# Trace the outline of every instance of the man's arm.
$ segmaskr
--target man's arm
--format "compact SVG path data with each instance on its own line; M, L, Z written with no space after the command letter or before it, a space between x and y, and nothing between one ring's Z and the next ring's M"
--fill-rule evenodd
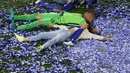
M93 34L88 31L88 29L85 29L82 33L78 39L88 39L86 38L92 39L103 40L108 41L112 41L112 39L110 38L104 37L99 35Z
M63 10L57 9L53 9L54 12L63 12Z

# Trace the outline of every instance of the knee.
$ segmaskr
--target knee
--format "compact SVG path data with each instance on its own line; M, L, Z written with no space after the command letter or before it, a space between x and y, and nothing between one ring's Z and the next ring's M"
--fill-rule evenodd
M36 15L36 19L40 19L40 14L38 12Z
M43 21L42 20L38 20L39 24L39 26L43 25Z
M43 25L49 28L51 27L52 22L50 18L46 18L48 19L43 19L39 20L41 26L42 25Z

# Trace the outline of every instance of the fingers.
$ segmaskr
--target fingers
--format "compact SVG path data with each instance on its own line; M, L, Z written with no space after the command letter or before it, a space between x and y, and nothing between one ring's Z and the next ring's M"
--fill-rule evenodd
M109 41L112 42L113 42L113 39L111 37Z
M113 42L112 38L104 38L105 41L108 41Z

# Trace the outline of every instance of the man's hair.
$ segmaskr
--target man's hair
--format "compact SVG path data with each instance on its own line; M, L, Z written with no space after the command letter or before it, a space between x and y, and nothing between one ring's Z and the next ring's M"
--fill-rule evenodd
M84 15L85 18L87 15L91 15L94 19L94 14L91 12L86 12Z
M89 25L88 24L89 27L88 28L89 32L94 33L92 32L93 30L92 24L86 21ZM91 12L86 12L84 15L85 18L87 15L92 15L90 16L94 18L94 14Z

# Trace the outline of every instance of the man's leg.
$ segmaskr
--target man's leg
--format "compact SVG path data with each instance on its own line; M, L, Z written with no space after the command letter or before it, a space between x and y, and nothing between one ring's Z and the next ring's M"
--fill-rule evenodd
M50 39L56 36L56 35L61 33L63 31L61 30L55 30L57 31L44 32L40 33L37 35L32 36L30 37L26 37L20 36L15 33L14 32L15 37L19 40L18 41L22 42L25 41L35 41L43 39Z
M63 30L55 30L57 31L44 32L40 33L37 35L29 37L26 37L30 40L28 41L35 41L43 39L50 39L56 36L61 33L62 33Z
M18 15L14 16L14 20L30 20L41 19L45 19L49 17L46 17L50 14L48 13L43 13L41 14L37 13L33 13L35 14L32 14L28 15L30 14L24 15Z
M18 26L17 29L18 30L22 30L31 29L36 27L40 25L40 21L34 21L34 22L30 24L26 24Z
M28 15L30 14L24 15L19 15L17 16L18 15L14 16L14 20L29 20L42 19L50 18L51 19L57 20L60 16L58 13L52 13L54 12L50 13L41 13L43 14L36 13L32 14Z
M23 30L30 29L34 28L38 26L45 26L49 28L51 28L53 26L51 25L52 23L51 19L47 18L48 19L44 19L38 20L30 24L25 24L17 27L17 30Z
M35 20L37 15L36 13L32 14L28 15L30 14L27 15L20 15L16 16L18 15L14 16L14 20Z
M51 47L53 45L59 42L62 42L68 39L71 35L71 33L69 31L65 30L64 30L50 40L46 42L43 46L43 48Z

